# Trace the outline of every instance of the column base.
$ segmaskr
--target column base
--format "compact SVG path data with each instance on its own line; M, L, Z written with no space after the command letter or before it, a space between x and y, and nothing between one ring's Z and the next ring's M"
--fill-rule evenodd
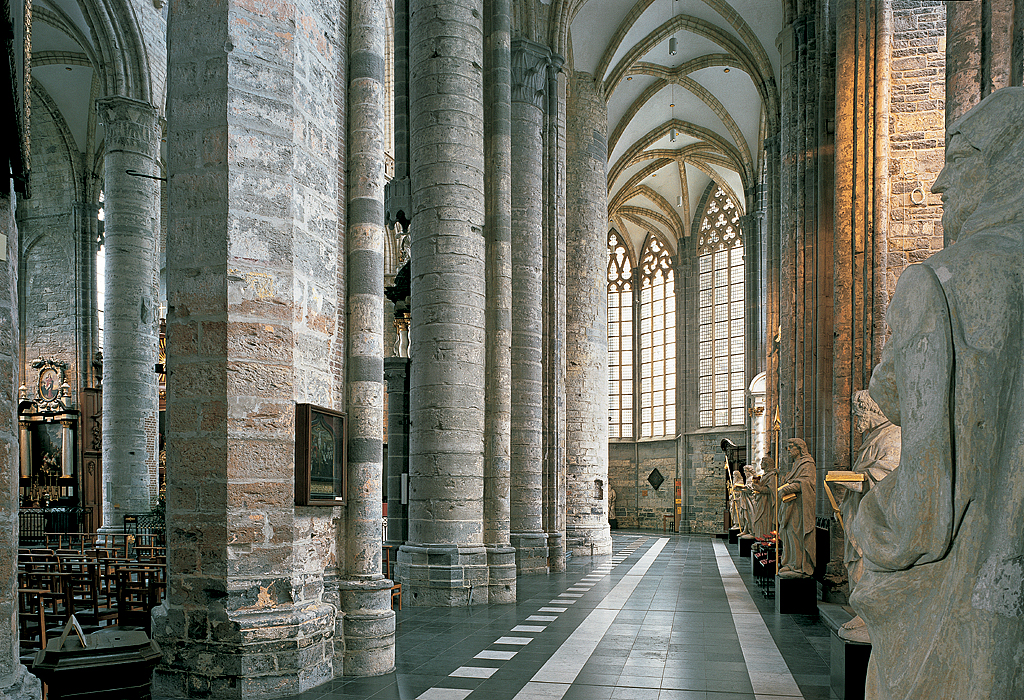
M395 667L395 614L391 606L391 580L381 578L373 580L341 580L338 585L342 613L342 624L344 648L342 665L343 675L363 677L378 676L392 672Z
M516 585L516 550L510 546L488 546L486 550L488 571L488 603L493 604L515 604L517 592Z
M612 554L612 541L607 521L604 521L600 526L567 528L565 538L566 548L574 557L583 556L603 556Z
M19 663L15 665L13 673L5 677L0 677L0 698L7 700L39 700L42 696L42 687L40 679L30 673L24 665Z
M566 553L565 549L564 534L560 533L548 533L548 549L549 571L553 573L558 573L566 571Z
M531 533L510 533L510 542L515 551L515 561L517 573L521 575L544 574L548 573L548 546L546 533Z
M482 545L459 546L407 544L400 547L396 575L403 585L403 605L419 606L456 607L489 603L487 553Z
M179 698L198 697L220 699L263 700L297 694L331 680L334 676L335 608L330 604L314 603L297 607L287 604L257 612L228 611L216 606L186 611L179 606L170 606L166 601L153 610L153 637L163 650L163 660L153 674L153 694Z

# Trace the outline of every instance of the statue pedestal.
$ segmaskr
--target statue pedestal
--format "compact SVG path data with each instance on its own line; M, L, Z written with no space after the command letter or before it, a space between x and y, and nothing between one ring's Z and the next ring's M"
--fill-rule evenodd
M853 618L845 609L837 605L819 602L818 607L820 619L831 631L830 647L831 659L831 667L830 684L833 692L839 700L863 700L865 696L865 683L868 660L871 652L871 644L842 639L838 635L838 628Z
M768 566L764 564L755 556L751 556L751 574L755 579L773 577L775 565L773 560Z
M813 615L817 613L817 588L815 579L809 577L801 578L792 578L775 576L775 609L778 614L800 614Z
M740 557L750 557L752 544L756 541L755 538L749 537L740 537L738 541L739 543L739 553Z
M740 528L729 529L729 544L736 544L738 541L738 537L740 532Z

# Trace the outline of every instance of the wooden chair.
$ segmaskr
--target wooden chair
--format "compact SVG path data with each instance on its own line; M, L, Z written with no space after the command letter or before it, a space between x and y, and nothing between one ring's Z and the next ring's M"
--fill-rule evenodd
M22 646L44 648L51 629L63 624L68 618L73 607L70 594L63 584L60 576L55 572L48 573L37 570L32 572L20 571L18 577L19 627Z
M382 560L385 578L392 580L391 595L392 609L395 609L396 601L399 612L402 608L401 584L393 579L393 563L390 556L390 547L385 546L382 551Z
M117 624L122 627L142 627L149 635L151 631L151 610L160 603L160 572L157 567L125 566L117 569Z
M78 556L58 555L65 586L68 590L74 613L82 625L91 628L88 632L97 631L101 625L108 623L113 624L118 612L110 607L109 598L100 598L99 562L95 559Z

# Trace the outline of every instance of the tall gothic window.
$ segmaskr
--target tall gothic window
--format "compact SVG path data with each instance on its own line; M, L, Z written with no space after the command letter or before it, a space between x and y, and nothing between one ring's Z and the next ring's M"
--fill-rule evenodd
M634 266L628 246L619 233L613 230L609 235L608 294L609 400L609 434L611 438L633 438L639 430L640 437L674 436L676 429L675 413L676 366L674 274L670 255L664 242L655 236L649 236L638 265ZM639 327L634 322L634 308L638 311ZM639 403L639 414L634 409L635 401ZM639 356L634 354L634 348L639 349Z
M641 437L669 436L675 434L675 307L674 276L671 259L662 241L651 235L640 261L640 315Z
M608 276L608 311L609 435L613 438L633 438L633 296L634 292L633 265L628 246L614 229L609 235L608 243L609 251Z
M700 226L698 245L699 285L699 427L739 425L744 423L744 288L743 241L740 229L738 208L724 190L717 188L707 205Z

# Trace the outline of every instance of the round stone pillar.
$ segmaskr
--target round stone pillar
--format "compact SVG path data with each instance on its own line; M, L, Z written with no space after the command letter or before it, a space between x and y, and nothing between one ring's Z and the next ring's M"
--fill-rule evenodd
M454 606L488 602L488 570L483 538L483 463L485 396L485 303L484 184L482 3L478 0L411 0L410 9L411 184L413 205L411 289L410 464L409 543L400 549L398 572L408 604Z
M159 400L156 366L158 349L157 270L160 201L157 162L160 140L157 122L158 113L151 104L115 95L97 101L98 120L104 127L104 224L105 276L103 409L102 432L103 496L101 532L122 532L124 513L147 513L156 502L158 487L157 441Z
M511 473L510 540L516 551L517 571L522 574L546 573L548 552L542 517L543 455L542 427L543 415L543 243L543 224L544 104L547 85L548 48L519 38L512 45L512 146L516 154L516 162L512 172L512 323L511 366L512 405L511 420Z
M607 154L607 107L599 86L589 74L575 71L570 78L567 111L567 189L566 365L566 550L578 556L611 554L611 539L607 513L608 436L607 417L607 191L606 176Z
M0 698L15 700L36 700L42 696L40 680L29 673L19 659L17 558L14 554L18 549L19 529L19 495L20 459L17 410L18 400L18 359L19 351L17 289L18 249L18 234L15 222L15 195L10 189L0 195L0 245L5 252L4 262L0 262L0 323L10 330L0 336L0 405L4 418L0 425L0 454L4 455L0 475L0 549L4 554L0 560L0 618L4 621L0 628Z
M517 599L515 550L510 543L511 435L512 386L511 373L512 291L511 224L512 149L511 125L511 0L494 0L487 5L484 19L485 47L485 157L487 276L487 348L484 485L484 541L487 552L489 603L514 603Z
M386 7L383 0L361 0L350 5L348 200L347 261L349 343L347 360L348 478L345 579L339 583L341 607L344 613L344 675L378 676L395 669L395 624L391 601L391 582L382 575L382 479L384 387L383 383L384 197L384 84Z

